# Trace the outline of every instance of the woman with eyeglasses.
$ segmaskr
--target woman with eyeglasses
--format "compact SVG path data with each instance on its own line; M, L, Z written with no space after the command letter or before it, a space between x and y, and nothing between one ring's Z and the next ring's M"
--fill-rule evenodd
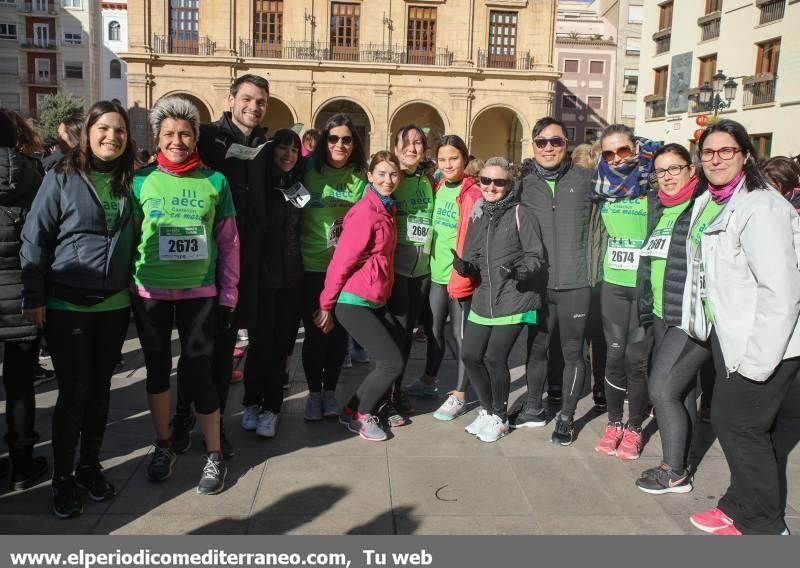
M454 269L459 275L475 279L479 284L474 293L465 329L462 356L467 374L478 395L481 406L477 416L464 430L485 442L495 442L509 431L508 406L510 379L508 359L517 337L525 325L535 324L541 301L539 293L534 291L534 279L544 267L544 251L538 222L529 208L520 203L518 194L512 190L512 168L506 159L495 157L486 161L478 177L482 196L472 209L462 256L454 257Z
M784 518L786 499L786 449L782 442L797 436L784 416L797 413L787 395L800 374L800 267L800 218L790 203L771 187L756 163L756 151L744 126L730 120L722 120L704 131L697 146L701 163L700 186L709 190L702 198L706 208L714 211L701 233L700 253L691 258L693 325L689 332L702 340L711 326L711 343L717 374L711 411L713 426L730 468L730 485L715 508L689 517L696 528L719 535L762 534L789 534Z
M597 452L627 460L638 459L643 448L642 425L649 405L646 378L652 340L649 327L641 324L638 311L637 274L640 251L647 236L649 199L656 198L650 192L651 175L656 144L635 136L630 128L617 123L606 128L600 138L602 152L600 161L593 177L593 190L598 200L603 228L607 236L603 256L601 302L603 325L607 346L605 385L608 413L608 423L604 433L595 448ZM625 395L629 402L628 424L623 423Z
M347 335L342 326L336 326L327 335L314 325L319 306L319 298L324 286L325 274L343 229L343 219L353 205L363 197L366 188L365 171L367 163L362 143L351 120L345 114L337 114L329 119L315 148L303 181L310 194L310 200L303 208L300 243L304 269L303 299L301 308L305 334L302 352L302 362L309 390L304 417L310 421L318 421L325 417L335 418L339 415L335 392L347 348Z
M649 494L688 493L693 487L687 460L697 414L695 391L697 373L711 357L710 345L687 335L688 310L684 310L683 299L687 284L687 255L698 246L702 223L692 223L693 217L703 217L701 210L694 209L698 183L689 151L679 144L669 144L658 149L654 155L654 173L658 183L657 199L650 199L648 235L642 250L638 271L639 316L642 326L653 326L654 346L648 382L649 394L657 415L662 447L663 460L659 466L645 470L636 481L637 487Z

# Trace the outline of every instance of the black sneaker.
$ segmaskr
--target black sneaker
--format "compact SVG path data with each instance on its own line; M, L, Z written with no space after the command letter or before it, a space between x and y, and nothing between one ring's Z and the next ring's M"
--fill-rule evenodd
M544 409L536 411L530 408L526 405L518 412L509 416L509 424L511 428L534 428L546 426L546 413Z
M593 394L593 400L595 409L601 411L605 411L607 408L607 403L606 398L604 393L599 392Z
M413 413L415 409L407 396L402 391L398 390L398 391L392 394L391 401L394 407L399 413L407 415Z
M33 386L37 387L41 385L54 379L55 377L55 372L51 370L46 369L38 363L34 365L33 376Z
M197 490L198 494L212 495L220 493L224 488L224 484L227 473L227 469L220 454L214 453L210 453L205 457L206 461Z
M687 468L681 473L677 473L666 464L662 464L658 467L652 468L645 471L641 474L640 478L635 481L636 486L644 492L650 494L659 495L669 493L687 493L693 490L692 480L690 472Z
M154 453L146 472L148 478L152 481L164 481L170 478L173 473L173 467L177 458L175 450L172 448L161 447L156 444L154 447Z
M63 519L71 518L79 516L83 513L83 502L75 478L71 477L66 477L54 478L52 483L53 501L53 511L56 516Z
M575 436L574 423L572 417L564 418L559 414L556 419L554 431L551 437L551 443L558 444L564 446L569 446L574 442Z
M386 426L391 428L405 426L410 422L406 417L401 414L391 401L384 401L379 407L377 414L380 421Z
M75 479L78 487L87 490L89 498L94 501L101 502L113 498L116 494L114 485L110 483L102 472L102 467L99 463L92 465L81 465L76 468Z
M27 489L36 485L39 481L48 471L48 461L44 456L31 457L30 468L27 472L14 472L10 486L12 491L21 491Z
M173 442L173 448L176 454L181 454L186 453L191 447L192 442L191 433L196 424L196 417L193 411L190 409L188 414L176 413L171 422L171 434Z

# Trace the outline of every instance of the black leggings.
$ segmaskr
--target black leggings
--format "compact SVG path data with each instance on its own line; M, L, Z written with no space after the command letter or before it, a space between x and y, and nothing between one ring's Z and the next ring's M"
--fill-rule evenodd
M462 345L464 333L464 328L470 308L471 298L457 299L449 298L447 286L433 282L430 289L429 302L431 313L431 329L428 335L426 370L426 375L432 377L437 376L446 348L446 339L445 335L446 321L449 313L452 331L457 347L456 357L458 361L458 376L455 391L465 392L469 384L462 359Z
M223 331L217 330L211 361L211 379L216 390L220 414L224 413L231 381L231 375L233 367L233 353L237 340L237 329L233 326ZM193 398L192 376L179 372L177 380L177 394L176 413L185 415L189 413L190 408Z
M386 307L402 328L401 348L404 362L404 372L409 359L413 341L413 331L429 293L430 287L430 280L428 275L412 278L395 274L395 278L392 293ZM402 372L396 381L395 388L399 388L403 378Z
M330 333L325 334L314 325L314 315L319 309L319 298L324 286L325 272L304 272L302 311L302 316L305 333L305 337L302 350L302 359L304 371L310 392L320 393L323 389L332 391L336 389L341 371L342 364L347 353L347 333L341 325L336 325Z
M527 406L534 410L542 410L542 396L548 372L548 353L554 333L558 328L564 363L562 378L562 402L561 415L568 418L574 415L578 402L583 394L586 370L583 354L585 328L590 308L591 294L589 287L570 290L547 290L544 307L538 312L539 324L529 327L527 342L527 363L526 374L528 386Z
M467 321L463 346L463 359L467 375L478 395L482 408L491 414L498 416L505 421L507 417L508 399L510 387L510 375L508 363L509 355L524 324L487 326Z
M603 325L607 346L605 389L608 407L608 422L621 422L623 418L626 391L629 403L629 415L628 426L632 429L641 429L648 403L647 380L647 370L652 341L651 335L639 323L637 288L616 285L604 282L601 294Z
M55 370L59 389L52 424L52 442L54 457L54 477L72 476L76 448L80 442L79 465L93 465L99 462L99 457L108 417L110 397L110 383L128 328L130 310L126 308L104 312L77 312L61 310L47 310L47 320L45 334Z
M370 356L375 362L375 367L362 382L348 406L365 413L371 413L379 401L403 371L404 362L401 348L402 328L398 321L384 308L373 309L338 302L335 311L339 324L360 344L369 351Z
M6 415L7 433L5 439L9 444L16 443L26 444L32 446L37 439L34 429L35 397L33 382L33 372L38 354L40 341L38 339L25 341L4 341L3 371L3 383L6 395Z
M676 471L683 471L686 466L697 414L696 392L698 373L706 361L711 359L710 345L691 338L682 330L676 327L667 327L661 318L656 318L654 324L654 337L655 343L648 381L649 395L655 409L662 443L663 461Z
M198 414L210 414L220 409L217 391L212 379L211 364L216 328L216 320L214 312L216 301L215 297L178 300L174 301L147 299L133 295L132 305L147 372L146 387L148 394L159 394L169 390L172 365L171 336L174 321L177 327L181 346L181 351L177 367L178 383L183 376L184 384L190 385L192 401Z
M283 377L286 359L286 346L283 341L285 337L293 335L296 331L300 304L301 292L298 287L288 289L260 289L258 304L258 327L248 331L249 337L248 353L245 364L243 407L257 405L276 414L280 412L283 400Z

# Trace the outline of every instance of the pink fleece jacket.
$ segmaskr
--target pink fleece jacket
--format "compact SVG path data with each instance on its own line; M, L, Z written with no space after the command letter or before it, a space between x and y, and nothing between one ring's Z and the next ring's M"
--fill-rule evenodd
M374 191L368 187L363 198L350 209L343 221L343 229L327 271L323 290L320 296L320 309L330 311L335 307L339 293L345 291L376 304L383 305L388 301L394 282L394 256L397 238L396 221L394 211L388 212Z

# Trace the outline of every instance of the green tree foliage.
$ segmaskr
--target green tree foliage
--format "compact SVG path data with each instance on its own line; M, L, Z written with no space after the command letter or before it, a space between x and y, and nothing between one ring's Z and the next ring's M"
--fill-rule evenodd
M45 96L39 106L39 115L34 121L34 126L43 139L48 137L57 135L57 128L60 123L69 119L82 116L84 112L84 99L67 93L56 93L58 94Z

